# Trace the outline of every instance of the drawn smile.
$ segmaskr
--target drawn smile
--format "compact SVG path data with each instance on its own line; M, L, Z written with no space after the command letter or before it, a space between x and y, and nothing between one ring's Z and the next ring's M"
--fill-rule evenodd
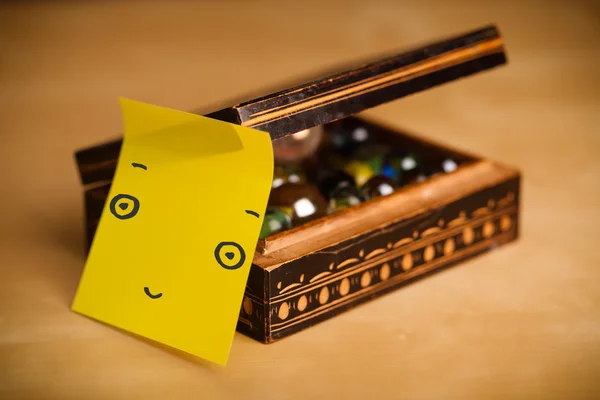
M162 297L162 293L152 294L149 289L148 287L144 287L144 291L146 295L152 299L157 299L161 297Z

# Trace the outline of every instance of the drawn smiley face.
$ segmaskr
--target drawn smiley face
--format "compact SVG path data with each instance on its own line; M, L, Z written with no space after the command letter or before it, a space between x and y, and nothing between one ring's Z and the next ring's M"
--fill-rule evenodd
M246 260L246 253L242 246L238 243L233 241L222 241L214 248L214 256L218 265L227 270L236 270L242 267ZM111 199L109 207L111 214L116 218L120 220L125 220L133 218L138 214L140 207L140 202L136 197L128 194L121 193L116 195ZM163 292L153 293L149 287L146 285L143 289L145 295L152 299L158 299L163 296ZM146 165L138 163L130 163L135 168L139 168L144 170L148 169ZM246 214L259 218L259 214L251 210L245 210Z
M225 269L230 270L234 270L238 269L244 265L246 258L246 254L242 246L236 242L228 241L222 241L215 247L214 254L215 258L218 264ZM257 212L250 210L245 210L246 214L259 218L259 214Z
M126 194L121 193L116 195L111 199L109 207L111 214L115 217L122 220L128 219L132 218L137 215L140 207L140 203L138 199L132 195ZM135 168L139 168L143 170L147 170L147 166L143 164L133 162L135 163L130 164Z
M140 206L139 200L135 197L131 195L125 194L118 194L111 199L110 206L110 211L114 217L122 220L127 219L133 218L138 213Z
M116 195L111 199L109 207L111 214L116 218L120 220L125 220L133 218L138 214L140 207L140 202L136 197L128 194L121 193ZM160 292L156 294L152 293L149 287L144 287L143 289L145 294L152 299L156 299L161 298L163 294ZM148 169L146 165L133 162L135 163L131 163L132 167L144 170Z
M228 242L224 241L219 243L216 247L214 252L215 258L218 264L222 267L229 270L234 270L240 268L244 264L246 257L244 249L236 242Z

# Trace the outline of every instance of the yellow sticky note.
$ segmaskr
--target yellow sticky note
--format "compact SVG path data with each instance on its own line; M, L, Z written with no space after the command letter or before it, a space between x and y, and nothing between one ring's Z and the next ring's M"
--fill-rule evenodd
M76 312L119 328L223 365L227 361L233 339L247 279L267 204L273 175L272 141L267 133L187 113L122 99L121 104L125 128L123 142L115 176L92 245L72 308Z

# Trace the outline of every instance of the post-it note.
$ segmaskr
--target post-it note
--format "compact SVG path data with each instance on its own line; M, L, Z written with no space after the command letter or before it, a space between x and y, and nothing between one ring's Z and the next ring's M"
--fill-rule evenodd
M273 157L271 140L268 133L187 113L123 99L121 103L124 123L124 137L116 171L72 307L74 311L91 318L222 365L226 364L233 339L247 279L267 204L273 175Z

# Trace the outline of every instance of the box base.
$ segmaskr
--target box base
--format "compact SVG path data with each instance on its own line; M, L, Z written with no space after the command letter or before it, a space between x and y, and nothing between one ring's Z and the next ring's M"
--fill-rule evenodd
M520 176L516 174L485 188L433 208L423 210L417 214L308 254L298 259L267 268L254 264L252 267L256 281L249 281L237 330L264 343L270 343L326 320L353 307L469 259L517 239L519 235L519 202Z

